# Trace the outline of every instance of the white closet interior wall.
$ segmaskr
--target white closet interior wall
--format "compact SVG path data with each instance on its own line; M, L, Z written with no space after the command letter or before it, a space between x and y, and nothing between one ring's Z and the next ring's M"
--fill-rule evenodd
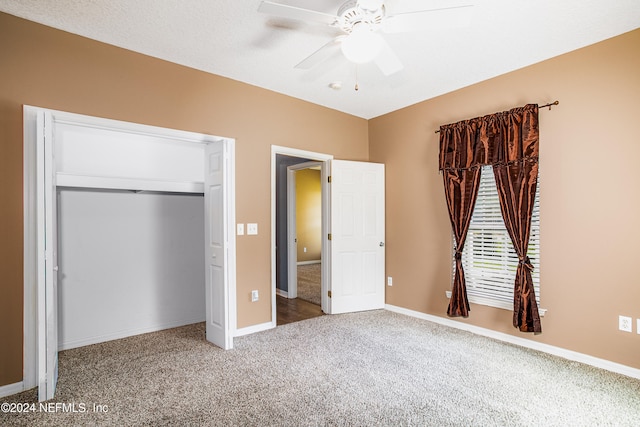
M204 321L205 313L204 200L203 195L148 193L58 188L58 210L59 268L58 291L59 310L58 327L59 349L63 350L138 334Z
M205 283L203 170L204 160L204 144L138 131L134 132L58 121L55 125L54 140L58 200L59 308L58 342L61 350L197 322L205 320Z

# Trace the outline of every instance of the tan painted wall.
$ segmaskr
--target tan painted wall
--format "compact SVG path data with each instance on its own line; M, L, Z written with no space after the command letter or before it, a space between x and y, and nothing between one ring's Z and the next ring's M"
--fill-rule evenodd
M636 319L640 317L640 278L637 246L640 239L640 137L638 126L640 114L640 29L618 37L415 105L369 121L370 161L386 163L387 207L386 214L387 274L394 277L394 286L387 289L387 303L446 318L446 290L450 288L451 262L451 233L438 166L438 137L434 132L441 125L496 112L530 103L544 103L558 99L561 105L540 111L541 253L541 306L549 311L542 320L543 334L536 336L523 334L511 327L511 312L472 304L470 317L459 321L523 337L634 367L640 369L640 334L636 333ZM634 334L618 331L618 318L620 314L634 317Z
M543 335L524 335L512 329L510 312L473 305L470 319L460 320L640 368L640 334L617 332L618 313L640 318L640 294L635 245L640 239L640 181L636 159L640 158L639 138L633 136L640 109L640 30L371 120L367 121L261 89L75 36L0 13L0 179L3 183L0 228L0 386L22 380L22 238L22 104L237 138L237 222L258 222L261 234L237 238L238 327L270 321L270 297L253 304L248 301L251 288L270 295L270 146L274 144L333 154L339 159L368 160L386 163L387 197L387 274L394 276L394 286L387 289L387 303L444 317L447 303L444 293L449 286L451 241L440 175L437 171L437 137L433 132L440 125L529 103L559 99L562 104L551 111L541 111L542 306L550 311L543 319Z
M313 261L321 259L321 236L322 232L321 228L322 222L321 199L321 173L319 170L307 169L296 172L296 224L298 244L297 249L297 258L299 262L304 261ZM307 252L303 252L306 246Z
M365 120L255 87L93 41L0 13L0 177L3 187L0 209L0 360L0 386L22 381L23 287L23 227L22 182L23 170L22 105L26 104L95 116L236 138L236 218L239 223L258 222L259 236L240 236L237 241L237 274L238 328L271 321L270 156L270 145L279 145L332 154L339 159L368 160L368 128ZM251 289L258 289L263 296L258 303L250 303Z

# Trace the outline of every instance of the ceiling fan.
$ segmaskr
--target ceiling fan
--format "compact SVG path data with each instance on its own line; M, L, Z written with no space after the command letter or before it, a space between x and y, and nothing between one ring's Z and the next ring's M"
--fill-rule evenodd
M257 11L285 18L323 23L343 32L297 64L294 68L309 69L328 59L339 51L350 61L358 64L374 62L384 75L391 75L403 69L403 64L380 33L400 33L435 28L447 28L465 26L469 19L470 4L403 12L398 6L399 0L347 0L339 8L335 15L280 3L263 0Z

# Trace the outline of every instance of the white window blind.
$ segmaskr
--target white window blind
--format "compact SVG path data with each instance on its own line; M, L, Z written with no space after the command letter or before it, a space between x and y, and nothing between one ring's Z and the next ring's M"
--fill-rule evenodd
M467 293L471 302L511 309L513 308L513 293L516 271L519 260L503 221L492 166L484 166L482 170L480 188L462 255L462 260L466 281ZM532 218L530 239L527 253L534 267L532 275L538 305L540 294L540 255L539 184L536 192Z

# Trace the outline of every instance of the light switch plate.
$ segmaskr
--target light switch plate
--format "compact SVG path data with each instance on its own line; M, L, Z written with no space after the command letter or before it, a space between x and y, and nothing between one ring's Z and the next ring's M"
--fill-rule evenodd
M237 223L237 235L244 235L244 225L243 223L239 223L238 225Z
M247 223L247 235L257 235L258 233L258 224L256 223Z

